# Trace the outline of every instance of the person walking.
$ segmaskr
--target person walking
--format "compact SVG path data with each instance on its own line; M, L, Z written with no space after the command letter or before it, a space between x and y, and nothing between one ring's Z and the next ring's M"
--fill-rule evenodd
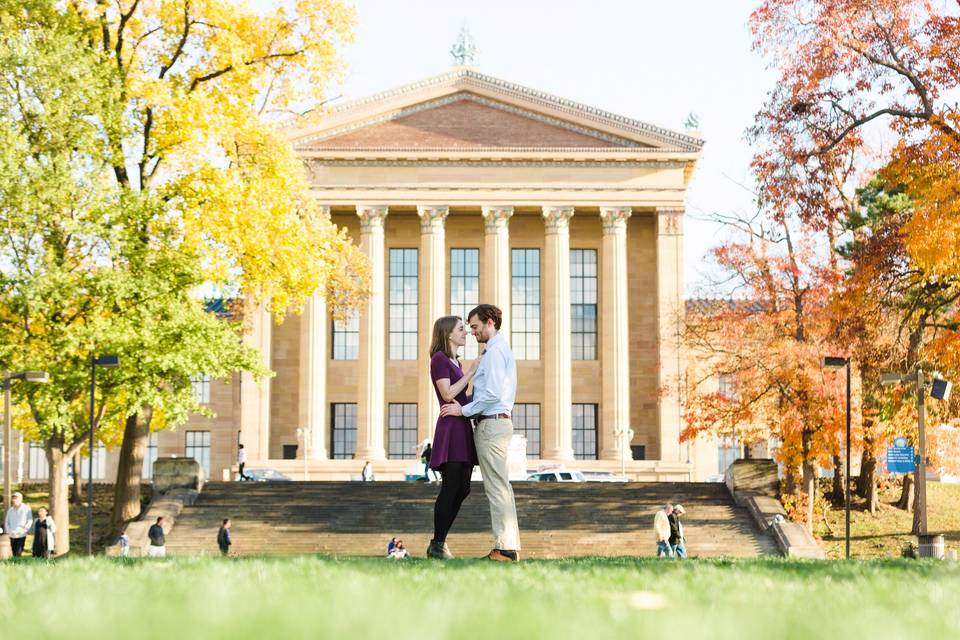
M157 518L156 522L148 530L148 536L150 543L148 550L148 557L165 557L166 553L165 546L165 533L162 525L163 521L163 516Z
M678 504L673 506L672 512L668 515L670 527L670 534L669 543L674 556L681 559L687 558L685 547L685 542L683 526L679 516L685 514L685 510L683 506Z
M469 495L472 471L478 460L472 427L469 419L462 416L440 416L437 421L434 436L434 447L428 443L423 453L429 467L441 473L441 487L434 506L434 534L428 546L427 557L447 560L454 557L445 541L465 498ZM457 359L458 349L466 344L466 332L462 319L456 316L445 316L435 320L430 350L430 371L436 395L441 408L448 403L468 403L467 386L477 370L477 360L472 361L464 371Z
M427 441L424 446L422 451L421 458L425 468L424 473L425 478L430 482L430 462L432 454L432 445L430 441Z
M491 521L494 538L494 547L486 556L489 560L511 562L519 561L520 541L514 494L509 481L507 452L513 433L512 413L517 389L517 372L515 358L505 339L498 332L502 323L502 312L497 306L482 303L469 312L467 322L474 336L485 348L474 378L472 401L462 405L457 400L441 407L441 416L466 416L475 419L474 437L486 495L490 504Z
M657 545L657 557L668 557L672 556L672 549L669 542L671 532L669 517L673 510L672 505L668 503L661 509L657 511L654 521L655 536Z
M30 531L33 524L33 514L29 506L24 503L22 493L14 491L11 496L11 505L5 515L3 530L10 538L13 557L20 557L24 549L27 535Z
M244 469L245 469L246 453L243 444L238 444L237 460L239 472L239 479L242 481L248 481L253 479L250 476L246 475Z
M362 481L367 482L371 482L375 480L372 464L368 461L366 461L362 469L361 476Z
M37 558L50 558L54 556L55 550L55 538L56 526L46 507L39 507L33 529L32 557Z
M221 526L218 531L217 538L217 542L221 555L226 556L229 554L230 547L232 543L230 530L231 528L231 520L228 518L224 518Z

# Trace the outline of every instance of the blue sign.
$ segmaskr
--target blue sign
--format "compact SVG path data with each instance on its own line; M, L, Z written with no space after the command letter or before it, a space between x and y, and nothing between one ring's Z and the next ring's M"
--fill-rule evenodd
M904 440L897 437L894 447L889 447L887 451L887 470L891 473L911 473L916 471L916 459L913 447L901 446L895 446Z

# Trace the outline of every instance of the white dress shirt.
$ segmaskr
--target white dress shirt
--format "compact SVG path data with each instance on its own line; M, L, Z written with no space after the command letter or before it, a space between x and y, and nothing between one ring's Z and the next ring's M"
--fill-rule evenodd
M511 350L505 339L499 334L488 341L473 381L473 401L462 407L462 415L470 417L485 415L490 416L503 413L508 414L512 412L515 400L517 381L516 362Z

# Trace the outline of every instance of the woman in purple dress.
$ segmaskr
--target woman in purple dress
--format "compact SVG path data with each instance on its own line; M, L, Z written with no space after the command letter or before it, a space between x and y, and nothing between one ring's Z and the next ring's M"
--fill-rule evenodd
M470 492L470 481L473 468L478 462L471 423L468 418L460 416L448 416L438 418L433 441L430 468L440 472L442 481L434 512L434 534L427 551L428 558L449 559L454 558L446 543L446 537L463 502ZM479 358L471 362L464 371L457 359L457 350L465 344L467 335L462 319L455 316L444 316L435 321L430 351L431 355L431 375L438 400L441 406L455 400L462 405L471 401L465 390L477 369Z

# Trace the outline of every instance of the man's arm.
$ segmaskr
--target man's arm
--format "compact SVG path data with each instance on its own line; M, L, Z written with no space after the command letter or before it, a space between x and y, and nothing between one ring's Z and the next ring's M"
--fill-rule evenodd
M483 389L474 389L474 396L473 401L463 406L461 411L464 416L471 417L479 415L487 415L490 408L496 405L500 400L503 394L507 374L506 359L500 349L492 353L486 353L484 362L487 366Z

